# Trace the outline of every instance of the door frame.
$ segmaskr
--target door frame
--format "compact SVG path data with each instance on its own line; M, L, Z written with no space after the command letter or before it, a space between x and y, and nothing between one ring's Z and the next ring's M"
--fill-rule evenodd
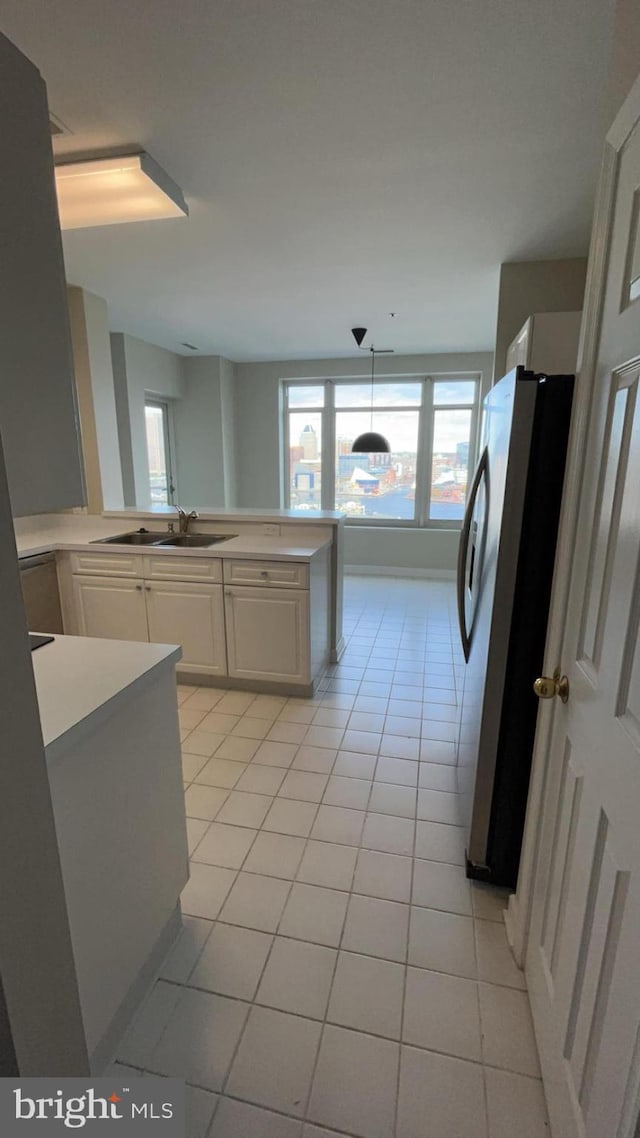
M579 512L580 498L601 326L601 319L612 230L613 211L620 161L624 145L640 116L640 74L606 135L597 192L591 238L576 374L576 383L547 638L544 659L544 673L550 675L561 662L565 638L571 568ZM524 967L531 924L535 880L540 864L541 814L550 766L554 759L550 749L556 700L541 701L533 757L529 796L517 890L511 897L505 918L509 940L519 967Z

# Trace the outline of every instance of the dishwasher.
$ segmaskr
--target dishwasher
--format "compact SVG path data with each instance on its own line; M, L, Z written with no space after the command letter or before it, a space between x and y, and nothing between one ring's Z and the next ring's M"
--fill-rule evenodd
M63 626L55 558L54 553L45 553L40 555L29 556L19 559L20 578L28 629L34 631L54 634L63 632Z

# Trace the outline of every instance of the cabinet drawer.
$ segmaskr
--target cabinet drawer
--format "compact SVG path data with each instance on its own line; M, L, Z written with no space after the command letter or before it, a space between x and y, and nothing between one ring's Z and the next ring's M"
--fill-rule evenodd
M143 576L143 557L139 555L107 551L103 552L71 553L71 569L73 574L86 574L106 576L116 576L122 578L134 578Z
M229 560L224 561L224 577L225 583L269 586L307 589L309 585L308 566L304 563L249 560Z
M172 553L163 555L145 555L144 560L145 565L144 576L149 580L172 580L217 583L222 583L222 569L220 559L209 558L194 556L177 556Z

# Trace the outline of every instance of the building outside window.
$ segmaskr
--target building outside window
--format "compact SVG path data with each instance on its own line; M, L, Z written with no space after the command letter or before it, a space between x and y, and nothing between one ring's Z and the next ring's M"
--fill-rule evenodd
M152 506L169 505L174 504L175 486L173 471L170 408L167 402L147 397L145 401L145 419L149 480L150 501Z
M312 384L290 380L283 383L286 506L299 509L336 509L356 524L393 524L458 527L463 519L469 475L475 458L475 442L481 377L465 375L375 381L372 414L370 381L328 380ZM352 454L353 439L369 428L380 433L389 441L390 454Z

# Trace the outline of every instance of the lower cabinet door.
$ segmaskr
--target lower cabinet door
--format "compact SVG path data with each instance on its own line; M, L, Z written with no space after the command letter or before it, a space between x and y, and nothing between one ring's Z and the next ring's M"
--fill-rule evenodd
M270 589L263 587L226 586L225 591L225 609L229 676L240 678L306 684L310 682L309 646L309 593L303 590Z
M142 582L124 578L97 577L73 575L73 588L79 631L84 636L148 642L148 632L144 588Z
M149 638L152 643L180 644L184 653L179 665L187 670L209 674L226 674L224 615L221 585L171 581L144 581L144 591L146 598Z

